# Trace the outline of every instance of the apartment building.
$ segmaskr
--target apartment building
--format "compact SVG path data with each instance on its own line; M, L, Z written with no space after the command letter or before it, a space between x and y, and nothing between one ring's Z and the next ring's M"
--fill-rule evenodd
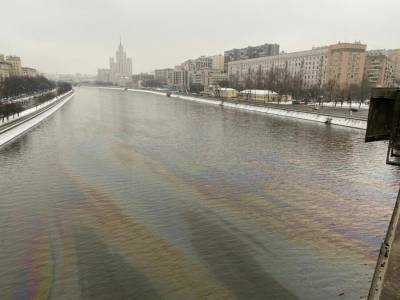
M219 85L221 82L229 80L227 74L222 71L218 69L203 69L201 73L202 85L205 87L210 86L214 86Z
M372 87L390 87L393 85L394 73L393 63L389 56L389 52L386 50L371 50L367 51L365 67L364 75L366 79Z
M5 61L11 65L10 74L10 76L22 76L23 74L22 70L21 61L20 57L16 56L6 56L6 57Z
M266 77L271 70L278 70L299 80L302 84L303 88L308 88L317 87L322 88L329 80L333 80L337 85L337 87L342 89L351 84L361 84L364 70L366 45L357 42L355 43L340 43L328 46L320 47L315 47L310 50L287 53L282 53L278 55L228 62L228 74L229 80L234 81L240 84L244 85L247 80L255 81L258 76Z
M222 72L224 71L224 55L219 54L217 55L210 56L211 60L212 58L212 66L211 68L215 70L218 70Z
M173 79L174 73L173 75L174 69L170 68L166 68L164 69L159 69L155 70L155 80L159 82L164 85L172 86L173 84Z
M239 84L244 84L247 79L255 80L258 75L265 77L272 70L281 70L294 77L299 77L302 81L304 87L309 88L315 86L321 87L326 83L327 63L329 51L329 47L318 47L310 50L288 53L283 53L279 55L263 57L251 59L235 61L228 63L228 78L231 80L237 80Z
M22 75L28 77L35 77L39 75L37 70L33 68L27 67L22 67Z
M173 74L172 86L176 89L181 91L185 91L187 90L189 85L188 80L188 72L181 67L177 66L179 67L175 67L172 74Z
M10 77L11 64L7 63L8 62L2 61L0 59L0 82L4 81L6 78Z
M363 80L366 56L366 45L359 42L354 43L339 43L329 46L327 77L327 81L332 81L336 83L337 87L341 90L346 88L353 84L360 86Z
M398 82L400 82L400 49L393 49L388 51L388 55L393 64L393 72L394 80Z
M192 59L188 59L190 60L187 60L180 65L184 70L189 72L194 71L196 71L196 60Z
M200 71L189 71L188 74L188 86L190 89L190 85L203 85L203 79L202 72Z
M213 64L213 60L212 57L202 56L194 60L195 64L195 69L198 70L212 68Z
M39 75L38 71L36 69L27 67L22 67L21 64L21 58L17 56L5 56L1 54L0 57L0 81L3 81L5 78L13 76L21 76L34 77Z
M202 85L205 87L211 84L222 81L226 80L227 76L224 72L224 56L220 54L216 55L210 56L202 56L195 59L191 59L187 60L177 67L178 69L183 70L187 72L186 87L188 90L193 85Z
M210 56L201 56L196 59L191 59L187 60L180 65L184 70L189 71L197 71L203 69L214 69L223 71L224 65L224 56L220 54L216 55Z
M279 55L279 48L280 48L279 44L273 44L265 43L267 44L256 46L249 46L245 48L236 49L228 50L224 52L224 70L227 71L229 62L241 60L245 60L269 56L275 56Z

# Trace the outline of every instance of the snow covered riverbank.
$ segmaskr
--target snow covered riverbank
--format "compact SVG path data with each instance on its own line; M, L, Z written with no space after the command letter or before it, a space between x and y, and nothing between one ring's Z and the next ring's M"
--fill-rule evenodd
M61 96L54 99L46 102L46 105L39 108L33 108L33 111L29 110L24 111L24 116L21 112L19 119L30 114L25 112L29 111L32 113L41 108L47 107L49 108L36 115L34 113L30 119L30 117L14 124L3 132L0 126L0 147L10 142L19 136L23 134L38 124L59 109L73 97L74 92L71 91ZM61 102L59 98L63 98ZM55 104L58 100L59 102ZM12 121L16 119L10 120Z
M280 109L268 107L256 106L238 103L234 103L225 101L224 102L215 100L205 99L195 97L176 95L171 95L171 97L192 101L216 105L223 105L224 107L245 110L263 113L276 115L300 119L324 123L328 123L336 125L355 128L360 129L366 129L367 123L366 121L362 120L344 117L332 116L328 115L296 111L284 108ZM134 91L140 91L139 89Z
M51 100L47 101L36 106L25 110L19 113L19 115L15 115L14 117L11 117L8 119L9 120L0 118L0 126L19 119L32 113L38 110L46 107L53 104L53 103L57 101L62 97L66 95L61 95L63 96L57 96ZM27 99L30 97L26 97Z
M276 108L257 106L250 105L217 100L208 99L197 97L181 95L172 94L170 98L176 98L184 100L193 101L207 104L220 105L229 108L245 110L262 113L282 116L299 119L342 126L365 130L367 126L367 121L355 118L350 118L345 116L341 116L297 111L288 109L284 107L280 108ZM136 89L127 89L130 91L155 94L166 96L165 92ZM100 87L103 89L107 89L124 90L120 88Z
M365 109L369 109L369 103L361 103L354 101L350 103L346 101L342 103L340 102L324 102L323 105L325 107L337 107L346 108ZM312 105L311 103L310 105Z

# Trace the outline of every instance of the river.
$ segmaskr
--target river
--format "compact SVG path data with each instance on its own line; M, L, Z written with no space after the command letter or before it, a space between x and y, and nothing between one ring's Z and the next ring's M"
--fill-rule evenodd
M78 87L74 98L52 116L25 135L6 147L0 149L0 287L1 299L338 299L357 299L367 295L380 246L385 234L397 193L399 173L396 167L385 165L386 143L364 144L365 131L224 108L155 95L128 91Z

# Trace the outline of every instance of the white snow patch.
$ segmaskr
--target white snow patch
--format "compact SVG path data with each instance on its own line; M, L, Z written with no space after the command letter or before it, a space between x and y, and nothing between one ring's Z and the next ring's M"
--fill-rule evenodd
M363 120L353 119L345 117L341 117L319 114L295 111L284 109L279 109L275 108L254 106L246 104L234 103L223 101L207 99L189 96L179 95L172 94L171 97L186 100L209 104L216 105L220 105L229 108L239 109L282 116L318 122L323 123L330 123L330 124L366 130L367 125L367 121ZM166 93L163 93L149 90L133 89L127 89L131 91L149 93L166 96ZM107 89L115 89L124 90L119 88L113 88L101 87Z
M270 95L277 95L279 94L275 92L270 90L253 90L249 89L251 90L243 90L239 92L242 94L259 95L265 96Z
M336 125L361 129L366 130L367 122L363 120L351 119L344 117L340 117L318 114L281 109L267 107L263 107L253 106L245 104L237 104L228 102L224 102L224 107L228 107L232 108L258 112L276 115L294 118L324 123L328 123Z
M36 111L40 109L48 106L59 100L59 98L64 96L67 94L65 94L61 96L57 96L51 100L45 102L34 107L25 110L21 112L20 112L19 116L15 115L15 117L10 117L9 120L6 119L5 118L3 122L1 117L0 120L0 126L4 124L8 123L12 121L17 120Z
M369 104L367 103L362 103L361 105L357 102L355 101L351 103L347 102L343 102L343 105L339 102L336 103L336 107L341 108L341 107L345 108L349 108L362 109L369 109ZM324 102L322 106L327 107L335 107L335 103L333 102ZM314 106L317 104L308 104Z
M8 143L29 130L33 127L38 124L59 109L73 97L73 93L72 93L59 103L42 113L38 115L31 119L29 119L9 130L8 130L0 135L0 146L4 145ZM51 102L55 102L52 99Z

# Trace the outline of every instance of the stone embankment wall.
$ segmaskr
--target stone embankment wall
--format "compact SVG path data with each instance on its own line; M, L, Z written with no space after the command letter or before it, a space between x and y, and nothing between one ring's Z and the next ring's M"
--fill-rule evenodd
M60 108L72 98L74 94L74 91L70 91L63 95L57 99L49 100L47 105L39 110L32 113L16 121L11 124L5 124L2 126L0 126L0 147L12 141L21 135L25 133L45 119L51 115Z
M367 125L367 121L362 119L343 116L305 112L290 110L290 108L285 108L283 104L281 109L268 107L256 106L225 101L215 100L197 97L171 94L171 98L175 98L207 104L218 105L228 108L238 109L256 112L281 116L324 123L366 130ZM148 93L166 96L165 92L136 89L127 89L130 91ZM121 88L112 88L106 87L103 89L112 89L121 90Z

